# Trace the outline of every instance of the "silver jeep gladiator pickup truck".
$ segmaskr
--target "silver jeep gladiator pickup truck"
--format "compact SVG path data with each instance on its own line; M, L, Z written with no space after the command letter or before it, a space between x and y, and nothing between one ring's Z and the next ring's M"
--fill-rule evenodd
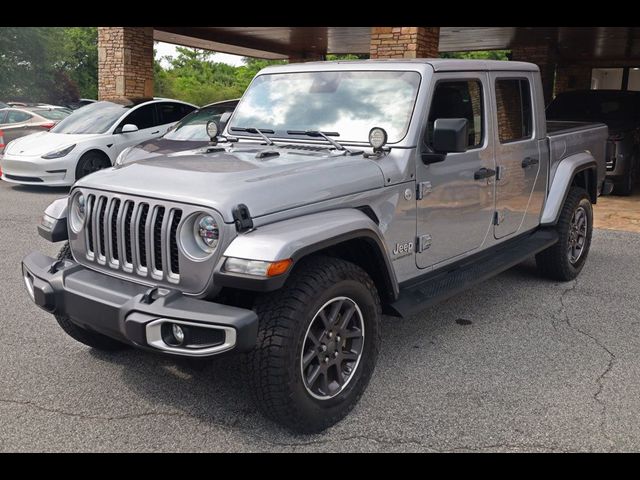
M129 163L123 162L78 180L67 198L54 202L46 211L38 232L49 240L66 242L56 260L35 252L23 258L23 278L31 300L54 316L64 331L76 340L97 349L112 350L132 346L168 355L202 358L239 351L257 407L269 417L297 432L319 432L343 418L360 399L373 373L380 344L381 315L406 317L534 256L542 275L565 282L578 276L587 258L593 227L592 204L612 187L605 183L606 125L546 121L538 66L529 63L461 60L409 60L305 63L266 68L256 76L221 133L215 123L205 125L212 142L204 148Z

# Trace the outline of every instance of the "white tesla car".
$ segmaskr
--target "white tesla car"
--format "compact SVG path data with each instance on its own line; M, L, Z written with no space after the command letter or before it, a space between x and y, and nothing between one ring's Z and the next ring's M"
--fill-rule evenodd
M23 184L55 186L70 186L78 179L90 173L113 165L119 153L126 148L163 135L179 120L197 108L193 105L176 100L162 99L156 99L141 102L119 101L102 101L90 104L76 111L60 122L49 131L28 135L9 142L6 146L0 166L2 170L2 179L8 182Z

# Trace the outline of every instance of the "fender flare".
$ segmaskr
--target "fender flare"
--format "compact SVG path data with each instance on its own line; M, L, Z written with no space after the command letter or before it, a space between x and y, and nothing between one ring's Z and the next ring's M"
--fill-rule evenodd
M348 208L314 213L265 225L249 231L236 237L225 250L215 270L213 284L241 289L261 291L272 291L282 287L292 269L280 276L267 279L259 277L229 273L221 270L226 257L231 257L265 261L275 261L291 258L295 264L303 258L313 253L350 240L361 239L367 241L377 250L378 258L371 260L381 262L377 266L383 273L383 283L394 299L400 291L390 257L378 225L368 216L360 210Z
M549 190L540 223L545 226L555 225L557 222L572 182L576 174L585 170L593 169L597 171L597 162L591 154L586 152L581 152L562 159L559 163Z
M67 219L68 197L64 197L56 200L53 202L46 208L40 224L37 228L40 236L50 242L54 243L66 240L68 240Z

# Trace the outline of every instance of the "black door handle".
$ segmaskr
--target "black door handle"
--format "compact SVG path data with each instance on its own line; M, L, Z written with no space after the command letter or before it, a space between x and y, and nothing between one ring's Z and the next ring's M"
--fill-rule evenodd
M159 133L160 131L161 130L156 130L158 131L155 131L151 133L152 135L155 134Z
M536 165L539 163L539 159L537 158L529 157L525 157L527 158L523 159L522 164L521 163L522 168L527 168L530 166Z
M496 175L496 171L492 169L484 168L484 167L474 172L474 179L477 180L486 179L492 177Z

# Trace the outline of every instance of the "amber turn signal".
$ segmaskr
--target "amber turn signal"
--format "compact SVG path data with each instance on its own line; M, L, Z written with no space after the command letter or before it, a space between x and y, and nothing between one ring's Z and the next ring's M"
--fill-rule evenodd
M293 262L292 259L285 259L287 260L282 260L271 263L267 270L267 277L271 277L283 274L287 271Z

